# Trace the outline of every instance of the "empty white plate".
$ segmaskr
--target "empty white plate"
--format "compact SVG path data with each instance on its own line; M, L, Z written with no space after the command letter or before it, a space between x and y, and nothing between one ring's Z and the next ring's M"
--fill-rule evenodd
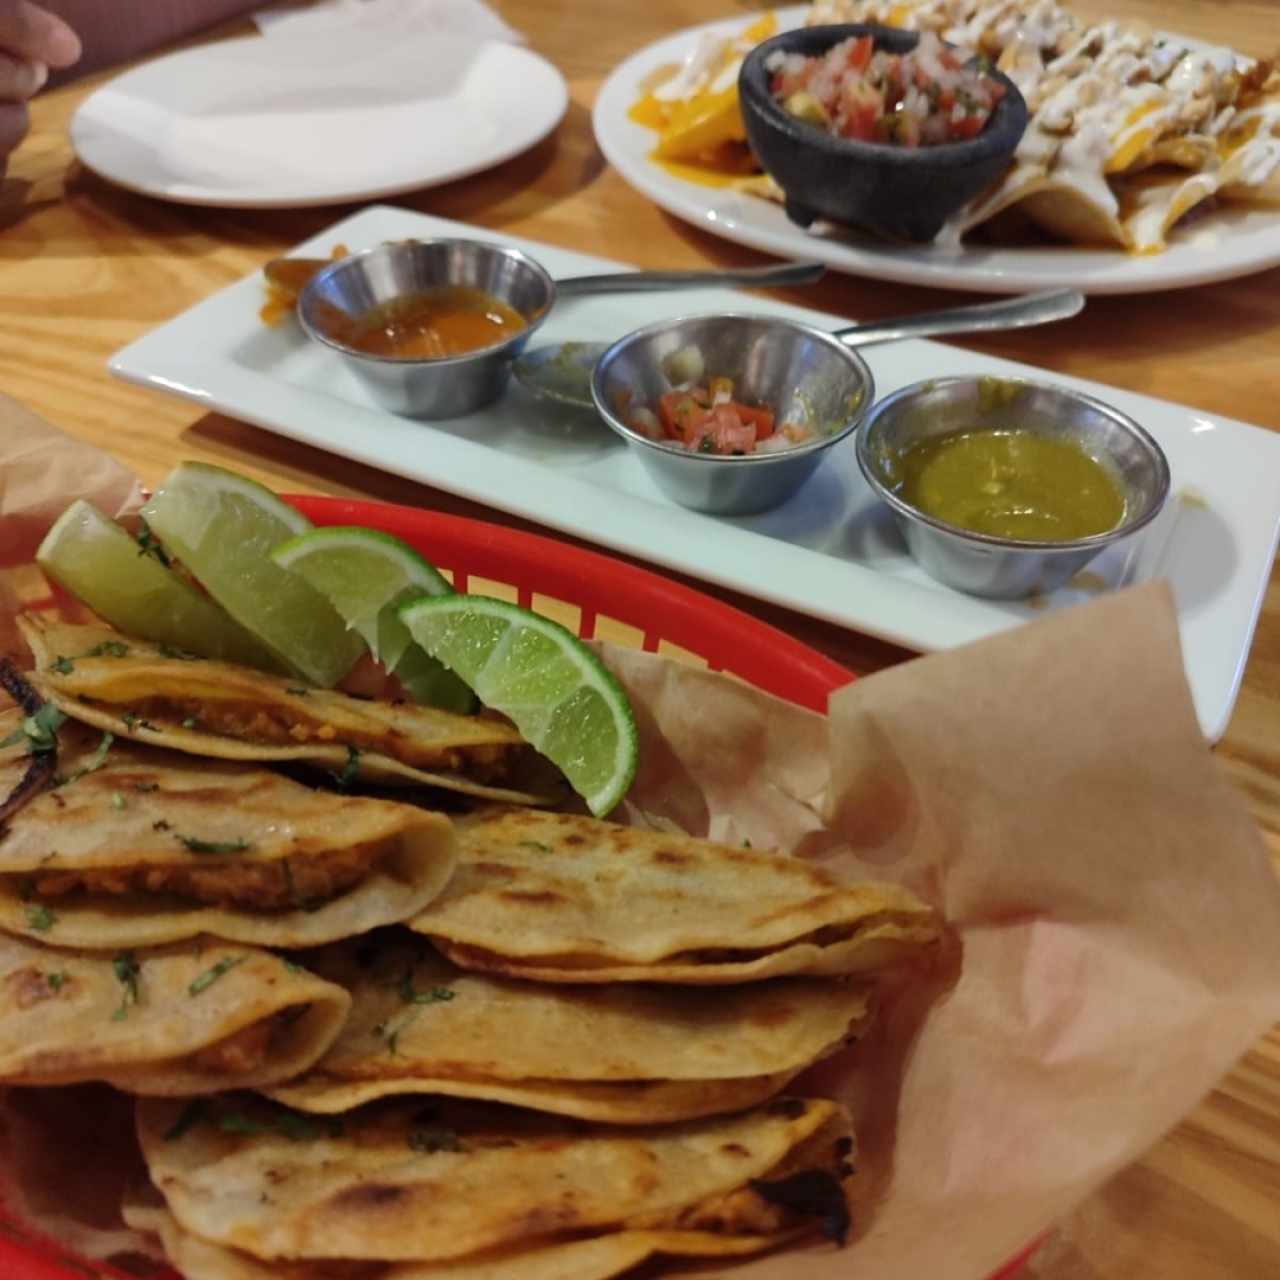
M71 123L71 141L83 164L111 181L144 194L184 203L236 207L296 207L369 199L443 183L491 167L529 147L557 126L568 104L567 85L556 67L526 48L498 42L479 43L442 33L394 38L383 32L353 32L338 40L327 34L238 39L192 48L154 60L119 76L85 100Z

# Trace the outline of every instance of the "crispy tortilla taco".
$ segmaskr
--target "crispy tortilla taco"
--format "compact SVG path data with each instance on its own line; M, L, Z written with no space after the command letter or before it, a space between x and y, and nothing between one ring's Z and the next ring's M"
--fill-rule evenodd
M560 985L544 987L460 971L412 933L398 929L306 954L305 965L350 992L354 1009L339 1038L308 1073L270 1091L279 1102L310 1112L339 1113L380 1097L414 1093L483 1099L621 1125L665 1123L745 1109L771 1098L802 1070L863 1032L870 1019L870 993L864 988L825 979L789 979L725 989Z
M67 721L58 732L58 784L26 800L0 831L0 929L51 945L107 950L160 945L204 935L267 946L314 946L402 920L420 911L445 885L455 865L454 841L449 818L414 806L311 789L265 769L155 750ZM24 775L29 757L20 743L0 750L0 795L6 795ZM22 722L21 712L0 713L0 740Z
M48 948L0 934L0 1084L59 1085L100 1080L132 1093L182 1097L233 1088L270 1086L306 1070L327 1050L343 1024L351 1002L347 992L268 952L207 939L160 949L118 952L113 956Z
M497 808L459 820L459 867L447 888L409 924L460 966L551 982L661 982L681 984L727 984L793 974L836 975L868 973L921 954L940 934L932 909L906 890L887 884L842 885L804 860L677 835L635 829L574 815Z
M180 1227L204 1240L263 1259L423 1262L473 1258L490 1251L547 1247L577 1237L635 1230L696 1239L695 1252L736 1252L748 1239L763 1247L820 1228L842 1241L849 1223L846 1185L853 1142L848 1115L840 1105L824 1099L784 1099L739 1115L653 1129L615 1129L509 1108L443 1099L426 1107L419 1099L375 1104L337 1120L303 1116L248 1095L229 1094L188 1104L146 1098L138 1104L138 1135L153 1183Z
M687 1232L625 1231L526 1249L503 1249L445 1262L340 1263L335 1266L311 1261L263 1261L241 1251L212 1244L182 1229L166 1208L125 1203L124 1219L132 1229L156 1239L171 1264L188 1280L603 1280L627 1272L654 1255L727 1257L761 1251L776 1243L771 1239L746 1236L734 1238Z
M233 664L206 659L124 636L108 628L69 625L25 614L18 623L36 659L36 681L43 695L67 715L126 738L200 756L244 761L299 762L325 767L351 781L360 778L392 784L434 786L471 795L520 803L537 802L539 797L501 785L516 760L530 751L516 730L503 722L410 704L363 699Z

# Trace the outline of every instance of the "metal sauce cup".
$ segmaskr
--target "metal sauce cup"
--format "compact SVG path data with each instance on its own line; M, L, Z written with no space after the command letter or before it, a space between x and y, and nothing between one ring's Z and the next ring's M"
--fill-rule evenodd
M1013 599L1057 589L1106 547L1144 528L1161 510L1170 489L1170 473L1165 455L1153 438L1128 416L1093 397L1059 386L1021 380L984 377L949 377L917 383L891 394L874 407L857 439L857 459L868 484L893 511L911 554L932 577L968 593L995 599ZM1069 541L1034 541L998 537L966 530L924 512L902 499L898 460L918 441L977 428L1024 429L1074 443L1109 472L1124 494L1124 514L1113 530Z
M317 274L300 294L297 315L307 336L337 352L380 405L396 413L428 419L461 417L495 400L505 389L512 364L546 316L555 297L555 284L542 265L518 250L475 239L432 239L390 243L340 259ZM496 344L454 356L435 358L383 356L357 350L331 335L324 324L325 313L334 309L355 321L384 303L442 286L464 286L478 289L508 304L525 318L527 327Z
M774 316L731 314L698 315L658 322L627 335L607 349L596 364L591 382L595 406L607 425L632 448L659 488L680 505L712 514L743 515L769 510L790 498L819 466L827 451L847 438L860 424L875 396L871 370L856 352L820 329ZM696 347L701 354L705 377L731 377L737 398L747 404L772 408L778 425L791 421L816 427L817 439L781 451L730 456L693 452L678 444L651 440L628 426L619 413L620 397L656 410L660 396L673 389L662 364L685 347Z

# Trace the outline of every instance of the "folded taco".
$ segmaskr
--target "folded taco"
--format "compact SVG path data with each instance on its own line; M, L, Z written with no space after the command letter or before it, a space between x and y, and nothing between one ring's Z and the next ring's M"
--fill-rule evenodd
M870 994L865 988L827 979L788 979L729 988L532 985L459 970L420 938L403 930L390 930L305 954L305 964L352 994L352 1014L336 1042L309 1072L270 1091L279 1102L308 1112L337 1113L391 1094L433 1094L482 1099L615 1124L663 1123L747 1109L780 1092L799 1072L862 1033L870 1020Z
M126 1223L137 1232L157 1240L166 1257L186 1280L604 1280L628 1271L655 1255L720 1258L759 1252L776 1243L771 1238L714 1236L692 1232L626 1231L526 1248L501 1249L444 1262L348 1263L331 1266L310 1261L260 1260L245 1252L209 1242L183 1229L166 1208L127 1202L123 1210Z
M652 1129L616 1129L510 1108L451 1100L378 1103L337 1119L302 1116L248 1094L226 1094L188 1104L147 1098L138 1103L138 1134L152 1181L180 1228L210 1243L265 1260L440 1262L477 1258L493 1251L550 1247L577 1238L641 1231L669 1241L687 1238L691 1254L731 1253L771 1245L818 1230L843 1241L849 1222L847 1190L853 1141L847 1112L830 1100L786 1098L734 1116Z
M271 946L315 946L417 914L443 887L455 866L454 840L449 818L414 806L314 790L268 770L155 750L67 720L58 733L57 784L26 800L0 831L0 930L51 945L104 950L161 945L206 934L232 941ZM8 794L28 769L28 756L21 743L0 750L0 795ZM21 712L0 713L0 741L22 722Z
M307 1070L329 1047L344 1022L351 1001L346 991L268 952L206 938L167 948L101 954L46 947L0 934L0 1084L30 1086L102 1081L133 1093L169 1096L201 1094L230 1088L270 1086Z
M246 761L297 762L323 767L349 780L360 778L394 784L435 786L466 794L521 803L538 801L539 797L503 784L510 770L530 750L514 728L490 718L461 715L415 704L364 699L226 662L214 661L125 636L108 628L47 621L30 614L19 618L20 628L36 659L36 681L43 695L67 715L123 737L199 756Z
M931 909L908 891L888 883L842 884L805 860L678 835L634 829L575 815L497 808L458 820L459 866L448 887L409 923L459 966L550 982L659 982L683 984L727 984L793 974L838 975L869 973L921 954L939 937L939 925Z

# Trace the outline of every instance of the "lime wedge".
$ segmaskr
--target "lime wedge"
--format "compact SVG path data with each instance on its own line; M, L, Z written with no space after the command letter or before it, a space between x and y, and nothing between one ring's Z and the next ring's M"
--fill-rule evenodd
M283 543L271 552L271 559L282 568L297 574L328 599L347 624L363 637L374 657L394 674L416 702L465 713L475 709L475 697L469 687L417 645L395 611L401 604L424 595L437 596L452 594L450 583L409 545L389 534L358 527L338 526L312 530Z
M163 543L226 611L301 677L328 688L342 679L365 650L359 636L349 630L333 606L303 579L275 565L268 553L283 541L311 529L310 522L261 485L225 469L204 463L189 462L178 465L143 509L143 515Z
M415 639L427 652L457 673L477 694L483 704L510 717L528 742L558 766L595 815L604 816L620 802L634 779L638 760L638 736L633 712L622 688L591 650L561 625L507 602L481 596L454 595L416 600L400 607L399 616Z
M73 502L50 529L35 556L42 569L108 623L128 634L208 657L279 671L283 668L276 657L213 602L165 564L160 548L140 546L125 530L83 499Z

